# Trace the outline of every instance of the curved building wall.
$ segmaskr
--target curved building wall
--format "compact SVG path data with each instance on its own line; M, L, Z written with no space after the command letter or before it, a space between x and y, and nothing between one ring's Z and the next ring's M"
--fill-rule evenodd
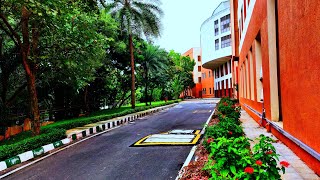
M214 11L211 17L210 17L205 21L203 23L200 30L201 35L202 63L202 67L213 70L214 80L214 93L216 97L228 96L232 96L233 91L232 89L233 85L231 68L232 70L231 57L232 53L231 32L230 21L231 23L230 14L230 4L229 0L221 3Z
M222 32L221 25L221 18L226 17L224 16L230 15L230 6L229 1L224 1L226 2L222 2L214 12L212 16L205 21L202 25L200 30L201 36L202 62L204 67L209 69L213 69L219 65L220 64L222 64L230 59L231 54L232 50L231 45L231 36L230 39L230 45L226 47L222 47L222 38L231 34L230 26L228 31ZM215 32L215 22L218 22L218 32L216 35ZM216 40L218 40L218 47L216 50Z

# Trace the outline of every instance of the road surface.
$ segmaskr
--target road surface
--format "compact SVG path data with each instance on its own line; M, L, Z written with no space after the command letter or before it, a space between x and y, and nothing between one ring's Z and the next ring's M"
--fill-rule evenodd
M192 146L167 146L129 147L134 143L140 139L148 135L164 132L175 129L201 129L213 110L215 105L211 101L205 100L193 100L182 102L174 107L146 117L137 120L133 123L128 124L85 141L58 153L30 166L23 169L5 178L6 179L53 179L58 180L67 179L88 180L86 179L103 180L116 180L120 179L141 180L154 180L175 179L179 170L184 162Z

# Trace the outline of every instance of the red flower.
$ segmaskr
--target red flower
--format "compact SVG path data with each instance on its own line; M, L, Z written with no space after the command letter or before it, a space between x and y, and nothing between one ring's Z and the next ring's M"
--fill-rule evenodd
M223 103L224 106L228 106L228 103L226 102Z
M234 109L235 107L235 105L230 106Z
M273 152L274 151L270 150L265 153L268 155L269 155L273 153Z
M208 138L207 141L208 145L209 144L215 140L212 138Z
M281 161L280 164L281 165L287 168L290 164L286 161Z
M261 160L257 160L256 163L257 165L261 166L262 165L262 161Z
M246 167L244 170L244 172L251 174L253 174L254 170L254 168L250 167Z
M231 135L233 134L231 131L227 132Z

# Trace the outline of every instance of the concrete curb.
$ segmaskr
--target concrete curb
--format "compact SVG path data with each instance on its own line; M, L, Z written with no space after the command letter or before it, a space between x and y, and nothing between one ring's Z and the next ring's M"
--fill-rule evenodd
M106 121L101 121L104 123L94 123L98 125L94 127L88 127L88 129L85 129L78 133L67 135L67 138L39 147L39 148L22 153L0 162L0 171L2 171L8 168L18 164L22 163L49 152L64 145L66 145L72 142L90 135L102 132L108 130L110 130L118 126L120 126L129 122L135 121L137 119L144 116L152 114L160 111L174 106L178 104L179 103L175 103L164 106L158 107L143 111L119 117Z
M188 166L188 165L191 161L193 158L197 148L196 144L195 146L193 146L191 150L184 163L179 171L177 176L175 180L179 180L182 176L184 172L184 170L183 172L184 167ZM214 116L215 110L215 108L207 120L203 128L200 133L203 135L205 131L205 129L212 118L213 114Z
M66 138L65 139L57 141L53 143L46 145L42 146L39 148L22 153L10 158L0 162L0 171L4 170L15 165L22 163L39 156L50 151L54 149L70 143L71 142L70 139Z

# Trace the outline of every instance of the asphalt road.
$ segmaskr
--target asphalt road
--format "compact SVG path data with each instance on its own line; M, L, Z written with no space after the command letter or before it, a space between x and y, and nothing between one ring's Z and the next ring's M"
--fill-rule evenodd
M133 180L158 180L174 179L189 153L192 146L170 146L136 147L129 147L135 142L148 135L168 131L174 129L201 129L213 110L214 105L208 101L194 100L180 103L174 107L140 119L131 124L128 124L78 144L19 171L5 178L6 179L45 179L54 179L58 180L67 179L75 179L114 180L118 179Z

